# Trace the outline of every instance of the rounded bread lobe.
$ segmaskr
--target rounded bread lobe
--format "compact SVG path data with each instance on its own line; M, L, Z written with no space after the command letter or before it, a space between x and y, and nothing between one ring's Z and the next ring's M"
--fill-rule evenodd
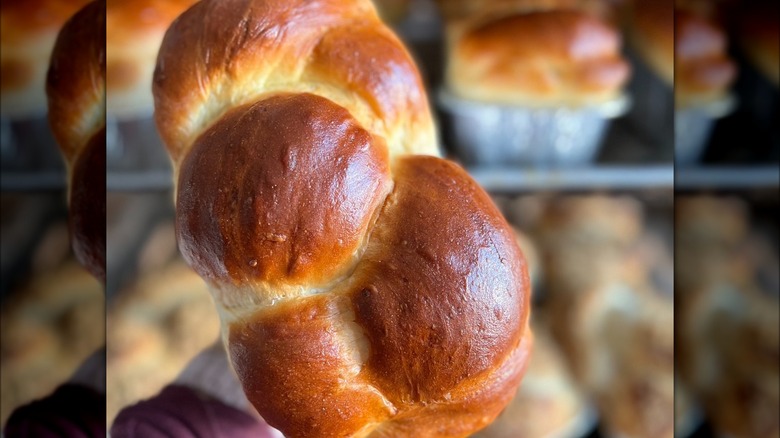
M481 100L531 104L573 104L594 103L614 97L628 78L630 68L620 55L620 35L607 24L585 12L570 10L532 12L513 15L485 23L468 30L454 42L448 70L448 83L456 93L463 97Z
M274 92L309 92L326 97L349 110L362 126L386 139L392 153L403 152L437 154L435 131L421 79L411 57L391 31L382 24L369 0L336 1L272 0L199 1L173 22L162 43L154 76L155 114L158 127L174 161L180 161L197 136L230 108L255 101L263 94Z
M448 392L464 381L493 369L518 345L527 321L529 281L525 262L512 233L486 194L456 164L433 157L410 156L401 158L394 165L395 189L389 197L375 226L366 253L354 274L353 299L357 321L365 330L372 352L368 364L380 390L396 405L405 406L445 399Z
M76 155L86 146L95 133L105 126L105 82L106 62L105 40L106 36L105 9L105 2L94 1L83 8L68 21L59 34L50 62L46 88L48 99L49 121L56 139L66 160L72 166Z
M70 204L69 224L73 250L78 261L104 284L106 277L105 267L106 262L106 131L104 127L95 134L76 160L71 173Z
M460 167L425 153L435 153L435 137L425 95L413 62L394 35L380 23L369 1L202 0L179 17L166 34L158 60L154 85L157 123L173 159L177 184L177 234L184 258L208 282L221 315L225 344L248 398L267 421L288 436L467 436L492 421L510 400L524 372L532 341L528 323L530 287L526 265L512 232L488 196Z
M350 267L366 234L370 220L390 187L387 152L383 142L362 129L347 111L324 98L310 94L281 94L231 110L197 140L180 167L177 201L177 226L180 248L186 260L204 279L243 285L261 283L278 286L301 285L312 287L329 283Z
M434 157L412 156L399 158L394 167L396 184L378 216L364 254L351 276L324 293L283 300L272 306L257 306L251 315L228 323L228 352L250 400L269 423L289 436L364 436L373 432L378 436L464 436L490 423L508 403L523 373L531 343L528 326L530 282L525 264L511 231L485 193L456 165Z
M368 347L359 327L355 325L348 298L339 295L323 294L302 299L286 301L258 312L248 320L231 324L227 344L231 361L250 401L267 422L289 437L324 436L360 436L397 412L360 372Z

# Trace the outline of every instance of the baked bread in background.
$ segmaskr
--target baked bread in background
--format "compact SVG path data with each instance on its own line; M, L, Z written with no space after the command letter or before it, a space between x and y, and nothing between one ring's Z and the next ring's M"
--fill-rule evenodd
M120 118L151 116L154 106L151 85L158 51L164 35L171 22L197 0L107 0L107 12L106 49L107 111L110 116Z
M613 360L613 378L606 384L596 390L596 396L605 428L615 435L637 437L674 437L674 307L672 297L648 288L632 291L636 300L632 302L634 309L628 308L628 300L618 304L619 311L612 327L607 326L603 335L608 336L619 333L621 339L611 341Z
M106 180L105 61L106 57L105 40L105 1L93 1L77 12L62 28L51 56L46 85L50 125L65 160L68 176L68 200L71 237L73 250L77 258L101 283L105 283L106 259Z
M535 336L534 348L524 380L511 403L491 425L473 436L477 438L537 438L558 436L563 437L574 437L593 424L588 424L588 409L585 398L571 377L565 359L550 334L545 322L539 318L538 308L531 326Z
M5 118L16 120L45 115L47 106L45 90L46 74L51 54L59 31L66 21L77 11L86 4L87 0L9 0L3 2L0 11L0 95L0 113Z
M736 78L737 68L727 53L728 41L724 28L714 19L693 9L679 7L675 8L675 23L674 78L676 107L681 108L705 105L724 98L730 86Z
M643 209L640 203L629 197L596 196L561 196L548 203L535 231L542 248L542 257L545 274L545 290L567 307L569 300L576 300L578 292L595 290L623 279L624 271L634 266L628 263L633 261L625 256L640 238L643 225Z
M480 101L511 104L531 107L546 106L579 106L599 103L618 97L629 76L630 67L620 54L621 37L618 31L609 24L596 16L576 9L528 10L510 15L503 14L483 20L462 20L447 24L448 56L446 82L449 89L459 97Z
M779 436L780 426L776 413L780 406L778 360L780 349L780 305L777 292L777 251L776 238L762 233L751 216L746 202L739 198L723 196L678 197L676 204L676 220L678 280L675 334L679 346L676 359L680 376L701 405L713 427L719 433L734 436Z
M675 279L676 288L687 293L694 293L698 291L711 289L719 283L731 281L743 266L735 255L739 250L741 243L749 236L748 205L735 197L694 196L679 197L675 207L675 262L676 266Z
M46 266L44 270L34 270L28 282L22 287L12 292L3 303L0 335L2 350L0 357L0 392L2 399L0 406L0 423L4 424L14 409L33 400L47 396L58 386L68 380L86 358L105 343L105 298L100 284L73 259L69 259Z
M141 276L132 287L120 292L111 306L107 318L107 417L109 425L123 407L153 396L166 385L174 380L192 358L219 339L219 319L204 281L182 262L174 262Z
M630 24L628 28L628 34L632 47L636 49L646 64L667 84L671 87L674 85L675 59L675 5L674 0L659 0L653 1L633 0L630 5Z
M194 357L219 340L219 318L205 282L178 257L173 224L168 220L156 225L138 253L138 272L133 283L120 290L110 303L106 320L108 345L106 357L107 371L107 419L109 426L122 408L155 395L166 385L172 382Z
M780 348L778 337L778 299L757 286L736 288L725 283L716 288L698 292L685 291L685 307L680 311L678 327L681 348L688 350L679 360L679 366L687 383L693 389L715 430L737 436L776 436L780 430L776 412L780 405L780 395L777 390L778 382L778 368L777 353Z
M534 234L539 242L543 262L545 299L543 303L550 316L551 330L560 346L579 388L597 403L605 431L617 436L672 437L674 422L673 308L670 249L656 229L649 226L646 207L633 197L595 195L583 196L567 195L549 199L535 221Z
M530 287L526 264L511 229L486 193L459 166L438 157L435 131L421 78L404 46L379 19L370 1L206 1L197 3L172 24L163 41L154 78L156 120L175 166L178 242L185 259L208 283L222 318L223 335L230 358L249 400L268 423L288 436L464 436L486 426L507 405L522 378L532 340L528 324Z

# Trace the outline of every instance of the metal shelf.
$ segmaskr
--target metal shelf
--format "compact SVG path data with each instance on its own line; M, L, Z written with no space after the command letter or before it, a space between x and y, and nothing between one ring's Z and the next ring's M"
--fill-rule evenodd
M741 166L717 166L685 167L676 167L675 188L679 190L714 189L720 190L727 189L744 189L780 187L780 168L777 163L773 165Z
M32 172L33 171L9 171L3 170L0 174L0 191L5 192L29 192L58 191L65 190L66 186L66 175L64 171L58 171L52 170Z
M607 189L611 190L660 189L672 189L674 185L674 168L670 165L636 166L603 165L586 168L538 169L528 168L484 168L474 167L466 169L484 189L493 192L508 192L538 190L557 190L570 191Z

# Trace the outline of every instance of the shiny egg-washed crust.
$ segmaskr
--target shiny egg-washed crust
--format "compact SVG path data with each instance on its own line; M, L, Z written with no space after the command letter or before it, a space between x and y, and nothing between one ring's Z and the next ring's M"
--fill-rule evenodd
M674 57L675 35L674 23L675 5L673 0L657 0L655 1L636 1L632 3L631 24L630 32L632 43L644 60L656 74L670 86L674 85Z
M554 10L512 15L463 30L451 27L447 83L451 90L463 98L531 106L568 105L574 106L599 103L617 96L629 76L630 68L620 55L620 34L601 20L585 12L572 10Z
M72 166L75 158L86 146L95 133L105 127L105 62L106 58L105 45L105 2L94 1L76 13L62 28L51 56L47 78L46 90L48 97L49 121L56 139L65 158Z
M222 317L223 339L246 395L266 421L289 437L463 437L489 424L506 406L521 380L533 340L528 326L530 286L526 264L512 231L488 196L458 165L427 154L435 151L435 137L424 93L416 68L397 39L378 20L369 1L330 2L225 0L199 2L175 21L164 39L155 76L155 96L158 121L177 170L177 238L186 261L208 282Z
M737 69L735 64L729 57L727 51L727 38L723 29L715 22L708 18L683 9L676 9L675 14L675 28L674 77L676 105L681 108L707 104L722 98L736 77Z
M101 281L105 281L105 224L106 202L105 174L106 170L105 107L105 1L96 1L87 5L73 16L65 25L59 35L52 55L47 78L47 91L49 107L49 122L65 159L68 170L68 193L71 235L74 252L78 260Z
M151 85L158 51L166 30L177 17L197 0L107 0L107 27L107 111L110 116L125 118L151 116L154 106Z
M0 6L0 90L2 97L0 106L3 118L20 119L46 115L46 106L45 81L50 56L56 40L58 31L69 18L85 4L88 0L3 0Z
M174 161L178 162L199 135L215 120L231 108L260 99L261 95L278 91L291 92L309 92L324 96L346 108L361 125L385 138L393 153L415 152L436 155L436 135L423 85L410 55L392 32L381 23L372 4L366 0L338 1L235 0L224 2L209 1L198 3L174 21L164 39L154 76L155 114L158 127Z

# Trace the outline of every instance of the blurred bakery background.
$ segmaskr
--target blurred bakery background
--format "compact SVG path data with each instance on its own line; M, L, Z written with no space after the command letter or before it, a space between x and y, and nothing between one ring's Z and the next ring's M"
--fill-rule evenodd
M732 436L737 437L780 437L780 285L778 270L778 225L780 217L780 96L780 3L769 0L676 0L676 110L675 279L676 405L678 437Z
M7 436L15 436L36 415L40 418L46 415L46 408L34 402L59 394L68 398L76 408L70 411L76 418L71 422L61 422L61 427L72 432L95 426L102 430L105 378L105 297L102 284L78 263L71 248L66 191L67 179L65 164L47 120L46 76L50 58L58 33L66 21L88 2L84 0L62 2L40 1L4 1L0 9L0 320L0 427Z
M377 7L415 56L428 87L430 104L438 121L443 154L461 163L493 197L513 226L533 272L535 349L529 370L511 405L480 437L566 437L777 436L777 244L777 69L772 72L772 23L757 25L773 15L748 8L751 2L732 0L666 1L624 0L375 0ZM198 388L226 405L253 412L229 370L219 339L219 320L204 282L183 263L176 247L170 163L154 126L150 84L157 50L166 27L195 0L107 1L107 273L105 294L84 293L68 250L63 165L45 124L45 110L29 111L10 100L15 76L6 72L6 58L14 52L3 49L2 178L3 415L18 404L54 389L41 377L21 378L11 368L60 381L57 374L39 364L61 364L63 379L96 347L105 328L108 427L125 411L177 384ZM46 305L27 312L15 297ZM105 299L105 326L95 309L102 308ZM46 388L19 389L27 381ZM3 18L3 42L10 34ZM675 202L675 181L682 202Z

